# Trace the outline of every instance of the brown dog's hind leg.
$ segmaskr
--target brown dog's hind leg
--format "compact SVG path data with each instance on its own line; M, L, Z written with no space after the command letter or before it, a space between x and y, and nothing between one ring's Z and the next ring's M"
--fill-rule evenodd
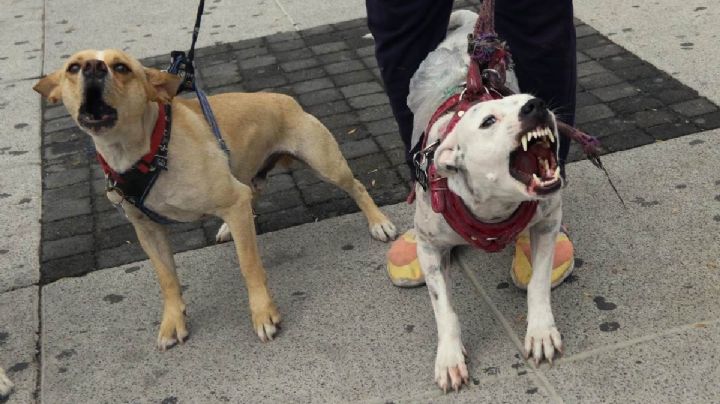
M154 268L162 291L164 306L162 320L157 340L157 346L162 352L178 343L182 343L188 337L188 333L185 320L185 312L186 306L181 295L181 286L176 273L172 250L164 226L153 222L140 212L131 207L126 207L126 210L135 230L142 247L149 257Z
M397 235L396 229L392 222L384 215L371 198L362 183L355 179L333 136L327 128L312 115L305 113L306 118L302 124L292 129L295 133L290 138L299 143L292 148L295 156L306 163L319 174L322 179L337 186L349 194L354 200L367 218L371 235L376 239L383 241L387 241L395 239Z
M240 266L241 272L245 280L254 330L263 342L272 340L277 331L281 317L272 299L267 286L266 275L258 252L254 219L251 205L253 196L251 189L238 181L234 181L232 192L233 203L219 211L218 215L223 219L234 239Z

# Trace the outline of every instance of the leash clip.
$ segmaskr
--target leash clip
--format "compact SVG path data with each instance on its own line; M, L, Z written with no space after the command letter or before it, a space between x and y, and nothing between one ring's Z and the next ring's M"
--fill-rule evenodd
M413 156L413 164L415 168L416 180L421 186L425 192L427 191L428 185L428 169L433 160L435 150L436 150L440 143L440 139L437 139L436 141L417 152Z

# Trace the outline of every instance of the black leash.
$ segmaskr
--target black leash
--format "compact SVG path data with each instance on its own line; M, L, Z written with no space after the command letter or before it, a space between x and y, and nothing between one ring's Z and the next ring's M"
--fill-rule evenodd
M215 137L219 145L224 152L229 156L229 151L223 139L218 125L206 96L197 83L196 70L196 66L194 62L195 51L195 47L200 30L202 15L204 11L204 0L200 0L198 7L195 24L193 30L191 46L187 54L182 51L171 51L171 62L170 66L167 70L169 73L181 76L183 79L177 91L178 94L184 91L195 91L199 102L206 120L210 126Z

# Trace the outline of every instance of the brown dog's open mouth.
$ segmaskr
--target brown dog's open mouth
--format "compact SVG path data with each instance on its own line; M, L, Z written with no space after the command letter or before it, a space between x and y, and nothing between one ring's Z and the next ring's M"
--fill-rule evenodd
M84 100L80 107L78 115L78 123L85 128L96 131L114 126L118 117L117 110L109 105L103 100L102 93L102 88L96 87L90 87L86 89Z
M557 161L557 139L553 130L549 126L541 125L530 130L524 131L519 135L519 145L510 155L510 173L514 178L527 186L528 193L532 194L543 195L551 193L559 189L561 185L560 171Z

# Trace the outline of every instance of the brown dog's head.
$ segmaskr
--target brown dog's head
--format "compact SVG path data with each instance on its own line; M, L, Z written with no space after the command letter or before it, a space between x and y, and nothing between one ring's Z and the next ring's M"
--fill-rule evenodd
M62 100L69 113L81 128L92 135L99 135L116 127L121 127L128 123L136 122L142 117L148 102L157 101L165 103L170 101L175 94L181 81L180 77L154 69L144 67L134 58L119 50L109 49L107 50L85 50L72 55L65 63L63 67L41 79L33 88L53 103Z

